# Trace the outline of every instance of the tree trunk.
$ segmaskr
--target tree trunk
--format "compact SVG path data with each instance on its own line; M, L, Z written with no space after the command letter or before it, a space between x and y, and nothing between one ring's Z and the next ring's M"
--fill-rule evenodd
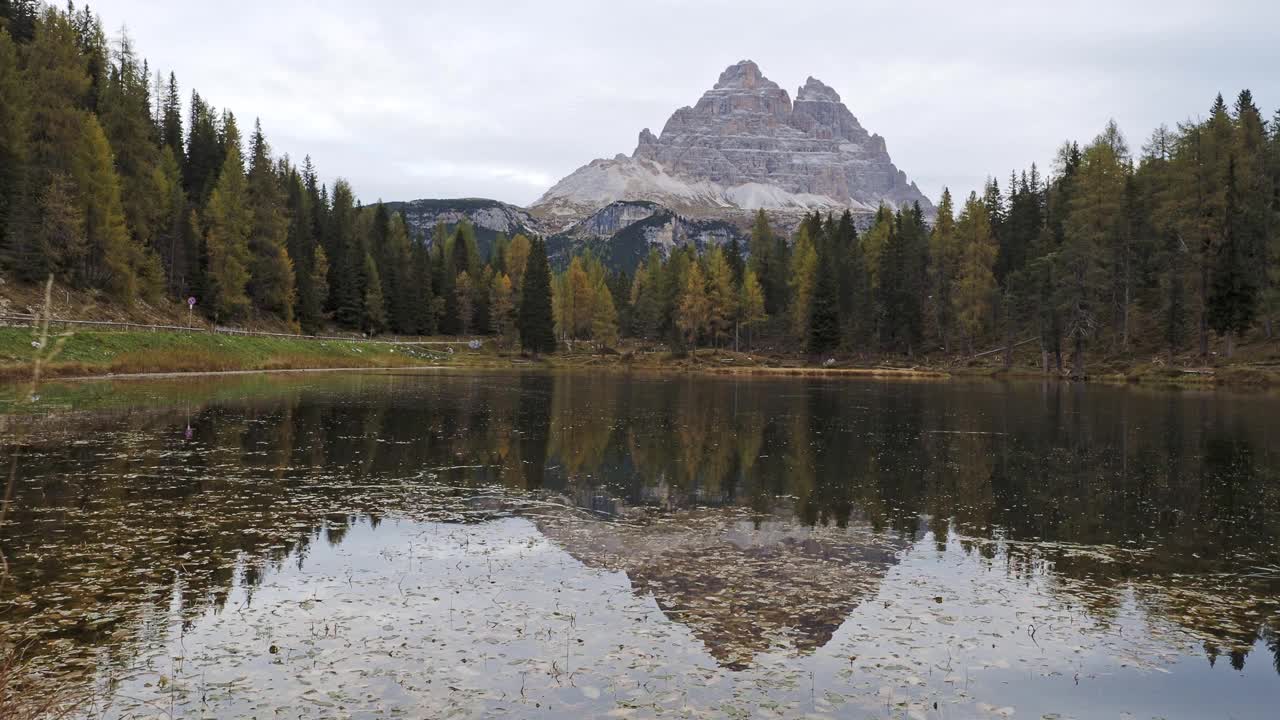
M1072 367L1071 376L1073 380L1083 380L1087 378L1087 373L1085 367L1085 356L1084 339L1082 333L1078 332L1074 334L1074 340L1072 356Z
M1205 359L1209 353L1209 344L1207 318L1207 297L1209 278L1209 268L1205 264L1201 269L1201 278L1199 290L1199 314L1198 323L1200 356Z
M1269 340L1273 339L1273 323L1272 318L1268 316L1264 320L1263 324L1264 326L1265 338Z
M1128 274L1128 265L1126 261L1125 276L1124 299L1124 306L1122 312L1122 320L1123 324L1122 335L1122 350L1127 353L1129 349L1130 313L1130 286Z
M1005 350L1003 362L1003 367L1007 370L1011 368L1013 363L1014 342L1012 332L1011 312L1009 312L1008 304L1006 302L1004 322L1003 324L1004 328Z
M1227 359L1231 359L1234 355L1235 337L1234 333L1228 333L1225 338L1226 342L1226 346L1225 355Z

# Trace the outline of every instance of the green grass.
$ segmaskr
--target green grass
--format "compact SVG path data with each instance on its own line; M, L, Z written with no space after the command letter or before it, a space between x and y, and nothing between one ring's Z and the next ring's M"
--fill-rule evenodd
M416 346L324 340L232 336L202 333L128 331L122 332L76 331L67 338L61 351L46 371L46 376L61 376L134 373L333 368L403 367L440 363L445 357L437 350ZM28 328L0 328L0 379L20 380L30 374L33 336Z

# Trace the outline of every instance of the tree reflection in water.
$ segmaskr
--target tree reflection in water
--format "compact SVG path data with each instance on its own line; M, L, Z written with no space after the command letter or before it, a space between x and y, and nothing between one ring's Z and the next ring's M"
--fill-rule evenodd
M1274 398L1040 384L907 384L784 380L663 379L625 376L532 373L212 382L171 386L125 410L57 412L31 420L39 429L23 452L15 510L4 541L16 574L0 601L0 635L38 638L37 650L67 667L124 658L171 610L189 626L210 609L222 609L237 582L250 590L283 563L305 564L312 543L341 544L352 521L390 516L469 523L517 513L534 517L541 532L588 566L625 571L636 594L653 596L670 619L688 626L723 667L743 668L772 647L805 654L824 646L905 553L953 545L1012 574L1047 574L1053 588L1105 623L1133 595L1147 614L1176 624L1201 642L1210 664L1224 655L1240 669L1256 646L1266 648L1280 673L1280 470Z

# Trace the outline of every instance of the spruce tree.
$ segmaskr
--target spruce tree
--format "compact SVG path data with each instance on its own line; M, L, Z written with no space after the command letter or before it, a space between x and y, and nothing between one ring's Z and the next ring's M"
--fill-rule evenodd
M1123 219L1125 186L1129 168L1127 146L1113 121L1084 151L1065 227L1066 234L1062 256L1065 281L1062 288L1064 309L1070 320L1068 334L1073 340L1072 361L1072 377L1086 377L1084 352L1099 328L1099 310L1107 280L1106 248L1116 246Z
M115 62L110 65L107 79L100 98L98 115L110 144L116 170L120 180L122 202L127 226L134 244L147 249L156 249L161 226L165 221L163 210L168 198L163 196L164 189L156 180L160 167L161 155L150 113L151 106L149 74L134 55L131 42L127 35L122 35L115 50Z
M220 175L224 163L224 145L219 136L218 118L215 109L208 105L198 93L193 91L190 104L185 159L182 164L185 189L189 198L198 205L204 205Z
M997 285L994 274L994 267L998 253L998 241L994 236L989 213L990 204L979 200L976 194L971 194L955 227L955 251L954 302L956 322L964 334L966 352L973 355L976 339L993 319Z
M32 234L30 224L19 220L29 213L30 198L27 184L28 136L28 91L19 67L17 46L6 31L0 29L0 264L11 270L26 271L26 275L47 272L45 252L39 252L35 258L27 258ZM34 260L41 266L23 267Z
M754 270L748 268L744 273L743 281L737 306L739 311L738 320L741 326L746 329L748 334L747 343L750 348L752 337L752 329L766 320L764 293Z
M711 315L710 303L707 295L706 280L699 263L692 261L685 276L684 286L679 297L676 324L688 344L696 351L699 337L706 331Z
M732 276L735 287L741 286L746 265L742 253L741 245L735 233L727 245L726 255L726 259L732 272Z
M331 210L329 214L326 247L330 268L329 278L330 304L334 314L334 320L344 327L357 328L362 326L364 315L365 282L364 261L365 252L357 226L357 221L361 211L356 207L354 195L349 184L343 180L338 180L334 185Z
M828 353L838 348L841 341L841 323L839 315L839 290L835 263L829 258L820 262L816 273L817 277L809 304L807 350L810 354L817 355Z
M376 335L383 331L386 325L385 302L377 266L371 255L366 253L363 264L364 290L361 329L369 335Z
M250 222L249 228L250 276L248 291L255 306L282 319L287 324L294 324L294 306L296 299L294 267L287 250L289 235L289 220L286 207L286 199L270 157L270 149L262 132L260 122L255 121L255 127L251 142L251 157L247 183L247 210Z
M811 311L811 302L818 272L819 258L811 233L811 223L804 222L797 233L791 254L789 292L790 330L793 337L800 342L804 342L808 331Z
M784 243L780 244L771 227L766 212L762 209L757 212L750 242L750 265L759 279L765 294L766 312L771 315L780 313L785 306L787 294L788 270L784 259L779 252Z
M522 346L526 351L536 354L554 352L556 348L551 305L551 280L544 239L531 241L530 251L524 276L520 302L518 327Z
M0 27L7 31L17 43L26 43L31 41L35 34L40 8L38 0L3 0L0 4Z
M121 196L120 180L113 166L110 144L94 115L85 117L74 177L85 209L85 254L74 261L72 274L86 284L107 289L119 300L129 303L140 293L153 297L161 280L158 262L148 249L137 244L128 231Z
M181 111L181 101L175 73L171 72L165 85L165 94L163 98L157 98L161 103L161 144L171 150L175 158L179 160L184 157L184 132Z
M410 315L412 323L412 332L421 335L434 335L437 331L438 302L433 293L433 278L430 251L425 242L419 241L414 243L412 250L412 278L410 284Z
M709 308L708 332L715 346L728 339L733 327L738 295L731 264L725 253L718 247L714 247L706 253L706 280Z
M253 221L248 206L248 189L241 156L239 135L232 117L228 116L224 129L225 159L204 211L204 234L207 265L204 281L206 296L201 304L216 322L235 322L247 318L251 305L246 289L249 280L249 267L251 259L248 240Z
M953 201L949 189L944 188L937 210L933 228L930 235L929 293L931 298L932 324L945 352L950 352L953 328L955 321L955 287L960 265L960 245L957 237Z
M1236 162L1233 158L1229 160L1225 201L1226 227L1217 246L1207 310L1208 322L1215 332L1227 339L1226 357L1232 357L1236 338L1243 336L1253 323L1256 315L1257 289L1256 278L1244 229L1249 221L1242 212Z

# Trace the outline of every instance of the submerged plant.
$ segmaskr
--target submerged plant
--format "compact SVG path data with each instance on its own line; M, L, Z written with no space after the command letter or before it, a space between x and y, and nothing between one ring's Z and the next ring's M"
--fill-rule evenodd
M12 720L56 719L70 716L77 704L64 690L56 688L33 690L31 684L24 681L26 670L22 643L3 641L0 645L0 717ZM52 312L52 276L46 281L43 305L36 313L33 322L32 376L28 388L27 397L29 402L37 401L42 368L61 352L70 333L66 332L51 337L49 328ZM0 503L0 540L3 540L5 526L17 480L17 469L20 452L25 440L25 430L21 429L14 440L3 499ZM0 543L0 593L4 590L10 575L7 557Z

